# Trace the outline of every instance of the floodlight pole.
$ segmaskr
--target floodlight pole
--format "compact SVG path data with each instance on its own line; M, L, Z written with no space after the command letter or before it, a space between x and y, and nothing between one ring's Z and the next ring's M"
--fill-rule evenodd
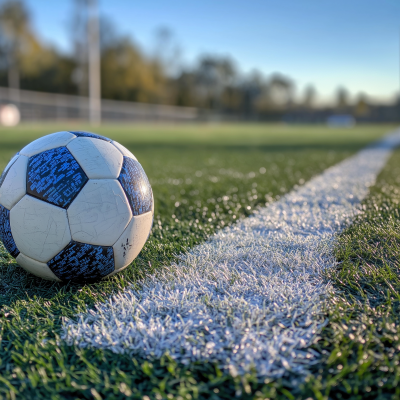
M100 54L99 31L99 26L98 7L97 0L88 0L88 37L89 79L89 95L90 117L90 123L93 125L101 125L101 88Z

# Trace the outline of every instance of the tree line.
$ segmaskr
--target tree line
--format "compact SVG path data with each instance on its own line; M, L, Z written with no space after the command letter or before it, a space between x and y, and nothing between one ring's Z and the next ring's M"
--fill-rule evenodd
M232 59L224 56L202 55L192 67L185 67L179 64L178 51L171 38L171 33L166 29L162 29L158 32L157 41L153 54L143 51L130 37L119 33L110 21L102 19L100 23L101 69L101 90L103 98L119 100L196 107L218 113L249 118L264 118L273 117L291 109L300 109L311 110L315 107L317 95L316 89L311 85L306 88L300 101L294 102L295 85L293 80L280 74L265 75L257 70L243 75ZM85 13L87 0L75 0L75 13L71 19L71 38L74 50L69 54L64 54L56 48L42 42L33 29L31 16L23 1L10 1L2 2L0 9L0 86L57 93L87 95L88 91L87 44L87 17ZM337 107L339 111L349 107L348 92L342 88L337 92ZM366 106L366 99L360 97L358 102L361 109Z

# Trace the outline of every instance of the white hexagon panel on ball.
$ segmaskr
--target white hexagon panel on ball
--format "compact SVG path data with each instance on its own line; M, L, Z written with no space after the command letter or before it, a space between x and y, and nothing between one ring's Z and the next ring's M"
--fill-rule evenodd
M111 179L102 179L100 180L89 180L77 197L68 208L67 212L71 231L72 239L79 242L95 245L108 246L112 246L118 239L129 223L132 217L132 213L126 196L121 186L118 181Z
M0 177L0 187L5 177L8 172L8 171L11 167L16 161L20 156L18 152L17 154L15 154L6 166L2 173Z
M4 172L4 177L2 177L2 182L0 188L0 204L9 210L26 194L26 177L28 161L28 157L20 155L14 162L9 169Z
M128 226L113 247L115 264L115 270L109 276L113 275L127 267L137 256L140 252L148 238L152 226L153 218L153 211L136 216L133 216L131 221Z
M10 224L14 240L21 253L37 261L46 263L62 250L71 240L71 238L66 210L30 196L26 195L11 209L10 216Z
M47 280L55 281L62 282L50 269L46 263L42 263L24 255L21 253L17 256L16 260L19 265L27 271L37 276Z
M57 132L40 138L32 142L23 148L20 152L20 154L30 157L44 151L59 147L65 146L77 137L70 132L64 131L60 131L62 132Z
M110 142L120 151L123 156L131 158L135 160L137 160L135 156L125 147L119 143L115 141Z
M86 174L89 179L115 179L119 177L123 162L123 156L119 150L115 146L110 143L100 139L85 137L81 137L72 141L67 147Z

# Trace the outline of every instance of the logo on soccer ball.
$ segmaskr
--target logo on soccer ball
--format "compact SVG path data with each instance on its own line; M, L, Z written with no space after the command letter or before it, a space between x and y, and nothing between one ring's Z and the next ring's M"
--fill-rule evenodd
M136 258L149 236L153 221L154 203L151 186L143 169L132 153L120 144L106 137L83 131L63 131L42 137L29 144L13 157L0 178L0 238L9 252L24 269L44 279L61 281L92 282L113 275L126 267Z

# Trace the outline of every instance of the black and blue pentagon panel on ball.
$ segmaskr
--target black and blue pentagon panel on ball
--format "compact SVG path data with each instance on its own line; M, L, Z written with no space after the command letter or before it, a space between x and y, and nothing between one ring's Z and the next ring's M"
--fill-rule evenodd
M0 239L3 243L8 252L15 258L20 254L20 253L15 243L14 239L12 235L10 223L10 211L4 207L5 206L0 205Z
M91 132L83 131L68 131L78 137L88 137L102 140L110 142L113 140L111 139L101 135L96 134Z
M29 158L27 177L27 193L37 198L63 208L67 208L72 202L89 179L83 170L75 159L66 147L60 147L54 149L48 150L33 156Z
M151 211L153 206L153 199L151 186L145 172L139 162L128 157L124 156L124 160L120 175L118 179L125 192L132 210L132 215L139 215Z
M114 261L113 248L106 246L98 246L71 241L69 245L58 254L51 260L47 264L54 274L63 281L86 282L94 282L99 280L114 271L115 267Z

